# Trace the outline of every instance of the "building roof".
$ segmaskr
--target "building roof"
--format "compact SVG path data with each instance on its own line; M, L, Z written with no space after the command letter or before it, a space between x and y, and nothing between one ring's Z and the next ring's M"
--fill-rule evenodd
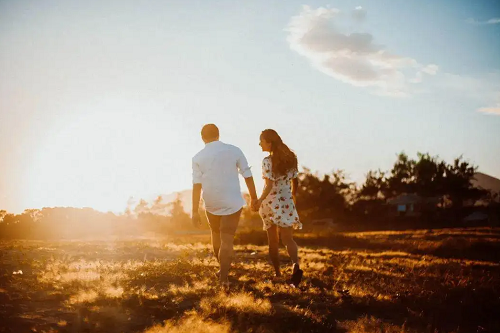
M411 193L409 194L402 194L394 198L389 199L387 202L389 204L397 205L412 204L420 202L421 198L417 194Z
M423 197L418 195L414 193L410 193L406 194L402 194L396 197L387 200L387 203L393 205L404 205L422 203L438 203L440 199L437 197Z

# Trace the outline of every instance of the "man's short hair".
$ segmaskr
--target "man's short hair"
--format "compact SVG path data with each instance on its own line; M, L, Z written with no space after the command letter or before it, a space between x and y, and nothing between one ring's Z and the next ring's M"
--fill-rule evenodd
M219 131L218 127L214 124L208 124L204 125L201 131L201 135L203 139L207 140L211 140L216 139L219 137Z

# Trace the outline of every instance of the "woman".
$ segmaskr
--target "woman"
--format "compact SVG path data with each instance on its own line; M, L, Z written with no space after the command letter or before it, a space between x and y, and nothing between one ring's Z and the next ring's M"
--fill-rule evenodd
M262 194L256 204L259 209L259 213L263 221L264 227L268 234L269 250L270 258L275 270L277 278L281 276L279 258L279 234L281 234L281 240L286 247L293 264L293 271L291 281L294 285L298 285L302 279L303 271L299 268L298 248L293 238L292 230L302 228L295 206L295 195L298 183L297 179L298 171L298 164L296 155L283 142L277 132L271 129L266 129L261 133L260 140L260 145L263 151L271 153L269 156L263 159L262 167L263 177L265 180L265 186Z

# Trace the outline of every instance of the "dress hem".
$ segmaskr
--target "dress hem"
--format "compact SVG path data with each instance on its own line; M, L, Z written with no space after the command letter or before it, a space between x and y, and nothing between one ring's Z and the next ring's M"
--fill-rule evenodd
M276 225L277 227L284 228L290 228L290 227L296 230L298 230L302 229L302 223L298 222L295 222L290 225L285 226L281 226L273 222L270 222L268 228L264 222L263 229L265 231L267 231L272 225Z

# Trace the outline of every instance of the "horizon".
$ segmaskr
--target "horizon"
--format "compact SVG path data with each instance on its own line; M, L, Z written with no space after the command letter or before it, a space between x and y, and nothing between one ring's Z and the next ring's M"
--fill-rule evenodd
M41 210L47 208L67 208L84 209L88 208L101 213L112 213L116 215L126 214L127 209L133 209L141 200L145 200L150 205L160 197L162 198L161 203L169 203L175 201L179 194L182 203L184 212L189 213L192 206L191 198L192 188L164 194L159 194L146 198L138 198L130 197L127 201L126 206L123 211L99 210L92 207L82 206L84 207L64 206L41 207L37 208L26 208L18 212L7 211L7 213L16 214L20 214L26 210L31 209L36 209ZM499 193L500 179L484 173L477 171L475 175L481 175L481 179L474 178L473 183L474 186L491 190ZM242 188L242 196L248 193L243 186ZM496 181L496 184L491 184L492 180ZM322 175L316 172L315 174ZM487 179L484 179L485 175ZM0 206L0 212L2 209ZM357 182L355 185L358 186Z
M317 1L280 3L227 1L213 3L152 1L144 6L131 1L70 3L57 0L42 3L24 1L0 2L0 72L0 157L0 208L17 214L25 209L48 207L90 207L99 211L123 212L130 197L146 199L191 188L191 157L203 147L199 132L204 123L218 124L222 141L240 146L252 167L258 192L263 186L260 172L263 155L258 144L261 130L273 127L297 154L300 165L323 174L339 169L360 186L368 170L389 170L397 154L403 151L413 158L417 152L427 152L448 162L462 155L486 174L500 179L500 5L494 1L434 1L404 2L335 1L328 5Z

